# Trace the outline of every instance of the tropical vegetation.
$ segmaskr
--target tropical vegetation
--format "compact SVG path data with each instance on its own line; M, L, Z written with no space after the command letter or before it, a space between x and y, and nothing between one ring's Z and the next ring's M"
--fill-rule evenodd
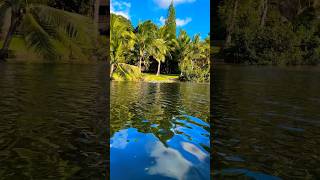
M75 4L64 7L70 10L68 11L59 8L66 0L0 0L0 43L1 47L0 54L0 60L6 60L10 55L10 48L12 41L20 42L19 46L24 47L29 50L29 54L36 54L43 59L52 61L62 59L88 59L94 52L98 31L94 27L93 18L89 16L90 13L88 9L92 9L88 1L78 6Z
M319 17L320 9L320 3L316 0L225 0L220 0L215 20L217 21L214 31L214 36L215 40L223 40L221 51L216 56L222 58L225 62L234 63L286 65L312 65L320 63L320 21Z
M133 27L132 23L124 17L116 14L111 14L110 27L110 31L111 77L116 77L122 74L125 76L130 76L125 73L134 70L137 66L140 73L154 73L158 76L161 74L180 74L180 80L208 81L210 77L209 71L210 67L210 45L209 36L202 41L199 34L198 34L191 38L186 31L181 29L177 37L176 34L176 22L175 9L172 2L168 10L168 15L164 25L160 27L150 20L138 23L137 27ZM126 68L124 68L124 64L126 64Z

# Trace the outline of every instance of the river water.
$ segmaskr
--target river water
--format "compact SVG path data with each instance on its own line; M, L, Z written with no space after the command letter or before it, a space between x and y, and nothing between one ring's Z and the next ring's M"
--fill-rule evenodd
M209 109L210 105L209 84L181 83L155 83L133 82L111 82L111 121L110 160L111 180L122 180L131 179L158 180L177 179L179 180L210 179L210 144Z
M215 179L290 179L316 179L320 177L320 85L320 71L319 67L286 67L288 68L273 67L237 66L223 65L215 66L214 82L213 107L214 111L215 133L215 142L214 146L216 153L214 168Z
M23 180L34 179L105 179L106 175L107 161L107 143L106 139L107 131L107 115L106 84L105 66L101 64L91 65L66 65L42 64L36 65L0 64L0 179L23 179Z

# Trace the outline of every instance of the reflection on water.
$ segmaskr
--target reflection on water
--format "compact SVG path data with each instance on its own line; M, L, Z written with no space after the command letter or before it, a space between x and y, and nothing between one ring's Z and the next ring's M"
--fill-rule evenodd
M0 64L0 179L76 179L104 179L106 170L106 127L105 70L102 65L23 65Z
M316 67L292 67L288 68L272 67L255 67L241 66L217 65L215 72L215 88L213 96L213 100L215 115L215 147L217 150L217 156L214 167L217 169L214 173L216 179L236 178L243 179L251 178L256 179L316 179L320 177L320 116L319 112L320 102L320 69Z
M209 150L210 146L209 135L209 84L177 83L145 83L123 82L111 82L111 129L110 152L111 179L117 180L128 179L176 179L181 180L206 179L210 179L210 161Z

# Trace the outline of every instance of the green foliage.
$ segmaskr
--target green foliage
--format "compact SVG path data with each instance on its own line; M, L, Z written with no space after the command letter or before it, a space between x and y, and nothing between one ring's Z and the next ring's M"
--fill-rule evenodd
M190 38L185 31L181 30L179 35L176 41L175 40L176 46L176 52L180 60L179 66L181 71L180 80L188 80L205 81L209 80L210 76L210 41L208 36L203 43L202 41L201 43L199 35L195 35L192 40Z
M173 4L169 7L169 15L172 19L168 18L166 25L159 27L151 21L149 20L142 22L135 28L132 27L130 21L119 15L111 14L110 33L111 70L115 72L110 74L115 79L138 79L136 78L131 78L133 72L123 68L124 63L130 65L136 65L140 72L150 72L149 66L157 64L157 76L162 72L168 73L167 69L179 69L179 74L181 71L180 80L208 81L210 77L209 75L210 47L209 36L204 41L200 40L200 36L196 35L192 40L186 32L182 30L178 38L175 38L175 14ZM168 63L169 61L177 63ZM172 30L174 27L174 34ZM121 67L118 65L122 64Z
M231 37L231 44L226 44L222 52L226 62L255 64L290 65L317 64L320 62L319 49L319 35L320 30L319 21L317 14L320 10L316 3L303 1L279 1L267 0L263 1L245 0L226 0L221 4L219 11L224 29L229 29L229 34ZM238 6L234 9L235 1L238 1ZM262 13L266 13L265 20ZM266 1L266 5L261 3ZM233 13L236 16L232 17Z
M116 70L115 71L113 75L113 79L120 81L123 80L137 81L141 79L142 78L142 74L140 72L139 68L135 66L123 63L119 63Z
M132 30L133 29L131 24L128 20L121 16L111 14L110 25L110 52L111 64L123 63L126 62L126 56L129 51L133 48L135 38L133 33Z
M170 5L168 10L168 14L165 22L166 30L167 34L169 34L170 38L173 39L176 37L176 18L175 9L173 4L173 0Z
M5 16L11 16L10 23L12 27L8 29L7 38L12 39L14 33L18 33L23 37L28 48L43 56L46 59L51 60L60 59L62 55L60 54L57 46L57 42L69 49L73 52L73 56L84 58L85 54L84 52L92 50L93 39L90 35L95 34L92 28L92 19L83 16L58 9L48 6L46 0L31 0L27 1L21 0L10 0L6 1L0 1L0 10L1 8L0 18L1 22ZM9 42L2 47L2 53L5 53L9 47L10 41L6 41Z

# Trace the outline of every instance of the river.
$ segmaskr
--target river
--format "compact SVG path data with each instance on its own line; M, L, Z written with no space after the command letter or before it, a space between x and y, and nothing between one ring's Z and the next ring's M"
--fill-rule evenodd
M215 67L214 82L213 107L214 111L215 133L215 144L216 154L214 166L215 170L214 173L216 179L236 178L241 179L316 179L320 177L320 112L320 71L319 67L268 67L225 65L218 65Z
M0 64L0 175L1 179L101 179L105 179L106 175L107 161L107 113L106 84L105 66L101 64L89 65L71 65L37 64L28 65L18 64Z
M210 148L209 103L210 99L209 84L183 83L157 83L135 82L111 82L111 125L110 129L111 133L110 148L110 168L111 172L110 176L112 180L141 179L165 180L170 179L186 180L201 179L205 180L210 179Z

